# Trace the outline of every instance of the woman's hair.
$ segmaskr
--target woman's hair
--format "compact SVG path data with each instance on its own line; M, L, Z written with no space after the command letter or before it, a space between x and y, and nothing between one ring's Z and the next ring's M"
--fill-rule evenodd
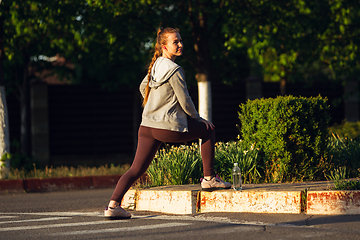
M166 44L167 40L167 34L170 33L175 33L179 32L179 30L175 28L166 28L164 29L159 29L157 33L157 41L155 46L155 50L151 63L149 64L148 71L148 81L147 85L145 89L145 95L143 101L143 107L147 103L149 95L150 89L149 84L151 77L151 70L155 62L162 54L162 48L161 46Z

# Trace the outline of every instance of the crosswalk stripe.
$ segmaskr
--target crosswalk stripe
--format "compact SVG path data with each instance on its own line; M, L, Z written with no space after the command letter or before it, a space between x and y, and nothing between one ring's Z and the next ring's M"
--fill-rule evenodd
M120 220L118 221L104 221L86 222L70 223L56 224L42 225L36 226L32 226L14 227L0 228L0 232L9 231L29 230L48 228L57 228L66 227L81 226L96 225L113 223L118 222L127 222L130 220Z
M77 235L91 234L106 233L122 232L129 231L134 231L145 230L161 228L165 228L183 226L191 225L191 223L178 223L174 222L176 223L168 223L152 225L135 226L131 227L114 228L95 230L89 230L75 231L69 232L55 233L50 235L53 236L58 236Z
M0 216L0 219L5 219L12 218L16 218L19 216Z
M0 224L17 223L30 222L45 221L62 220L70 219L73 217L51 217L49 218L30 219L20 220L8 221L4 221L0 222Z
M98 212L45 212L29 213L11 212L0 212L0 215L22 215L47 216L101 216L101 217L103 216L103 212L96 211Z

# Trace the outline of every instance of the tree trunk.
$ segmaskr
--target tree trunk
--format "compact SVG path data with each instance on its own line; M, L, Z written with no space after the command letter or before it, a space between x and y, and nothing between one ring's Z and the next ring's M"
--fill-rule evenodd
M208 79L208 76L205 74L197 74L196 77L198 84L198 92L199 112L200 116L205 119L209 121L212 121L212 100L211 87L211 83Z
M211 69L210 65L210 52L209 45L208 30L206 14L200 10L205 9L206 1L200 1L196 3L200 5L195 8L192 5L192 1L190 0L188 2L189 6L188 10L190 21L192 35L194 43L194 48L196 55L196 59L195 68L197 72L196 77L195 75L198 85L198 90L199 112L200 116L208 121L212 121L211 81L210 76Z
M281 79L280 82L280 93L282 96L286 95L286 80L285 79Z
M4 57L5 59L4 52L4 16L0 16L0 156L2 161L0 161L0 178L5 177L7 173L10 168L10 160L8 157L7 153L10 153L9 124L8 121L8 114L6 100L5 86L4 73ZM5 167L5 172L4 170Z
M5 92L5 88L4 86L0 86L0 125L1 123L0 130L0 148L1 160L0 170L2 174L0 174L0 178L5 177L10 168L10 159L6 153L10 153L10 148L9 129L8 114L6 100Z

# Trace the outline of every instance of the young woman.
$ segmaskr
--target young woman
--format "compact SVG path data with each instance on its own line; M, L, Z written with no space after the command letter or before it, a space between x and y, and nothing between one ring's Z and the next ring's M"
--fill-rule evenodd
M157 41L154 55L148 69L148 73L140 85L140 91L143 97L143 108L142 121L138 133L138 145L134 160L131 167L120 179L114 191L108 206L105 210L105 216L112 218L130 218L131 214L123 209L119 206L124 195L131 186L148 168L162 142L180 143L198 139L202 139L201 152L203 164L204 179L201 183L202 190L210 191L222 188L230 188L231 184L223 181L215 177L214 166L215 126L210 122L200 117L189 95L186 84L184 70L173 61L183 54L183 45L181 37L178 30L173 28L166 28L157 32Z

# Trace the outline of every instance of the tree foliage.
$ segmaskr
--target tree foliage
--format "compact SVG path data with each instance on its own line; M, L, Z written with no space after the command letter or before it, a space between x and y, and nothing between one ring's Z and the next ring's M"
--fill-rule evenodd
M226 81L239 80L247 76L249 67L244 54L255 61L261 68L252 68L252 75L263 73L265 81L287 80L298 73L306 77L316 71L321 71L332 79L353 75L358 71L359 21L360 3L347 0L325 0L315 1L301 0L281 1L267 0L263 1L249 0L244 1L226 0L214 0L210 1L194 0L176 2L165 0L127 1L79 0L72 1L16 0L6 1L11 10L11 18L5 21L7 68L12 69L8 78L15 79L18 71L17 66L30 63L44 66L46 61L36 61L38 56L53 56L59 53L79 66L74 78L87 82L99 82L111 89L120 82L135 83L142 74L150 55L149 51L154 43L156 30L160 26L172 26L180 28L185 44L185 56L179 63L189 69L189 78L207 70L213 81Z
M8 91L14 92L18 97L21 107L21 152L28 156L30 152L29 136L30 132L28 121L29 121L29 87L30 81L35 79L35 72L40 71L45 68L54 68L54 65L49 62L49 58L58 54L71 60L78 45L81 41L80 35L81 25L77 17L84 4L83 0L67 1L21 0L15 0L11 1L4 1L4 5L10 10L4 21L4 45L5 59L4 63L5 67L5 81Z
M359 60L358 51L360 36L359 22L360 8L360 3L348 0L324 0L316 1L300 0L282 1L268 0L262 1L248 0L234 5L229 13L231 17L227 25L229 39L225 45L230 49L246 46L249 58L254 60L263 68L264 81L279 81L283 79L287 80L299 73L302 79L321 72L331 79L340 79L345 76L351 78L359 69Z
M193 86L197 74L205 73L210 77L209 81L230 82L234 79L239 80L247 76L247 63L243 49L228 52L224 44L226 40L222 32L227 10L226 1L184 1L176 2L165 0L149 1L128 2L118 1L114 2L108 1L91 1L91 9L84 12L81 18L84 23L82 36L85 40L84 48L79 61L82 75L81 79L86 82L97 82L114 87L120 83L138 84L139 79L144 73L144 69L151 57L151 50L155 43L157 28L162 27L178 27L184 42L184 56L176 60L186 69L187 77Z
M131 2L117 1L86 1L86 7L79 17L82 23L81 36L83 43L77 54L78 58L76 61L78 68L77 82L81 82L101 84L104 88L111 89L117 89L121 84L136 85L141 81L144 74L145 66L149 58L149 50L153 40L156 35L156 28L154 23L157 16L153 9L145 2L129 1Z
M10 10L10 16L5 21L5 49L7 69L7 79L12 79L13 87L22 85L33 73L25 73L30 69L39 71L45 67L49 68L51 65L46 57L52 57L58 54L70 60L74 57L74 53L77 46L83 44L80 36L81 24L77 17L84 3L82 0L68 1L23 0L15 0L13 1L8 1Z

